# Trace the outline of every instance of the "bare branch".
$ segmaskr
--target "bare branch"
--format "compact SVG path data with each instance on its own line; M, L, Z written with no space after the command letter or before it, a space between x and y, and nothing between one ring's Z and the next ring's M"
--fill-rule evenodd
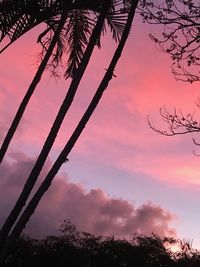
M167 136L181 135L185 134L192 133L200 132L200 122L197 122L194 117L195 113L195 111L193 114L189 113L186 115L183 114L181 110L178 113L175 107L173 113L171 113L164 107L160 109L160 114L162 121L166 123L167 127L167 129L166 130L162 130L158 128L153 125L149 118L149 115L147 118L148 124L151 129L160 134ZM194 140L193 140L195 144L199 144Z
M157 36L151 34L150 37L157 45L159 49L169 54L173 60L172 71L178 81L179 80L190 82L200 81L200 74L199 70L200 62L200 54L199 50L200 46L200 5L198 1L188 0L181 0L177 1L173 0L141 0L140 2L139 11L145 23L163 25L163 30L161 34Z

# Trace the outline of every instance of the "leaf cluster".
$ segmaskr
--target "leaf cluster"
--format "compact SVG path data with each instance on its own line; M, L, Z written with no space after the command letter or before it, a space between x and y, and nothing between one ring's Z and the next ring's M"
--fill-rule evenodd
M161 50L169 54L173 60L172 71L177 79L191 83L200 80L200 73L199 69L200 63L200 54L199 50L200 46L200 5L199 1L189 0L141 0L139 10L144 22L161 25L163 30L160 35L150 34L151 39L156 43Z
M46 24L46 28L38 37L38 41L43 47L38 59L42 60L57 29L60 19L62 13L67 11L68 15L65 25L60 34L50 61L48 67L52 74L56 75L57 66L62 65L65 69L65 78L72 77L74 74L81 60L98 17L99 12L106 12L106 23L102 30L102 35L105 35L107 25L111 31L113 39L117 42L120 40L122 33L124 29L128 13L130 2L129 0L118 0L110 1L110 8L106 11L103 10L103 0L99 0L93 1L89 0L85 1L81 0L72 1L56 0L42 0L38 1L26 0L2 0L0 3L0 43L7 37L10 40L7 45L2 48L1 52L28 31L42 23ZM98 47L101 47L101 36L99 36L97 43ZM66 67L63 63L63 57L67 55L67 60Z

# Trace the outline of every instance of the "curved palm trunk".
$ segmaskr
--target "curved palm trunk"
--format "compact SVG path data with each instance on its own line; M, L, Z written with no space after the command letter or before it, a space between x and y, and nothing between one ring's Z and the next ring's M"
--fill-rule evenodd
M41 199L50 186L54 177L57 173L63 163L65 162L66 158L72 149L82 132L98 104L103 94L107 87L109 82L112 78L114 70L123 50L125 44L129 34L134 16L137 5L139 0L134 0L136 1L132 1L131 8L128 17L126 25L120 42L115 52L111 62L108 69L93 98L91 102L79 123L62 151L50 170L48 174L33 197L21 216L10 235L6 244L6 249L10 249L15 241L19 236L23 229L25 227L31 216L34 212ZM2 259L4 258L6 251L5 249L1 255Z
M28 198L36 182L42 168L52 147L55 140L60 127L69 108L72 103L80 82L83 75L85 71L94 48L96 44L102 29L106 14L106 11L109 6L108 4L108 0L105 0L105 5L102 12L100 14L97 22L92 33L91 37L81 62L72 81L68 91L64 100L57 115L52 127L46 140L35 164L29 176L19 197L13 209L6 220L1 230L0 235L0 247L2 246L10 230L14 224L21 211L25 205Z
M67 13L66 11L62 14L60 22L51 42L51 43L46 53L44 58L41 63L36 73L34 78L31 83L19 107L12 123L9 129L0 149L0 165L5 155L11 141L15 133L21 119L29 102L31 97L35 90L40 80L49 60L51 56L55 46L58 38L67 18Z

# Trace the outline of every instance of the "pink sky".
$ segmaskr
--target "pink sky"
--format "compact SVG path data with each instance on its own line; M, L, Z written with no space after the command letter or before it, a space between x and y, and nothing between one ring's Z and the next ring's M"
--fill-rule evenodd
M60 177L67 176L66 193L71 183L76 188L81 196L87 199L93 196L91 192L99 193L101 199L98 203L109 201L122 201L116 206L126 203L125 207L131 210L140 210L146 206L154 211L146 217L150 219L156 210L160 209L158 213L166 212L166 216L162 217L162 222L168 234L172 228L176 228L177 235L182 238L193 239L196 245L200 246L199 216L200 190L200 159L192 154L193 145L191 136L178 136L168 138L157 134L149 129L146 118L148 113L155 125L162 127L159 117L159 108L164 105L169 108L177 107L186 112L196 110L198 118L198 110L195 103L199 95L199 84L188 84L176 81L170 71L170 57L158 51L148 37L148 33L158 29L142 23L137 19L135 23L129 40L121 60L116 69L117 78L113 79L94 115L89 123L70 156L69 164L65 164L60 171ZM15 155L23 155L27 159L36 157L39 150L68 87L69 82L60 80L56 81L49 78L46 72L31 102L8 153L16 156L8 157L9 164L22 164L22 159ZM38 28L34 31L25 36L1 55L0 70L0 109L1 113L0 124L0 137L2 141L6 130L33 76L36 68L34 64L39 47L36 43ZM72 108L64 123L50 156L51 160L54 160L76 124L99 83L101 76L105 71L114 47L109 38L105 38L102 50L96 51L81 86ZM52 188L55 201L65 201L64 194L58 185L58 193ZM128 224L134 224L133 211L128 215L119 215L128 218ZM96 214L92 208L90 212L102 219L101 214ZM45 204L41 204L41 209L49 211ZM78 222L75 215L67 209L70 215ZM90 209L86 200L86 210ZM109 233L109 229L105 227L105 233ZM115 234L119 230L116 225ZM91 225L91 231L95 231ZM137 228L132 226L132 230Z

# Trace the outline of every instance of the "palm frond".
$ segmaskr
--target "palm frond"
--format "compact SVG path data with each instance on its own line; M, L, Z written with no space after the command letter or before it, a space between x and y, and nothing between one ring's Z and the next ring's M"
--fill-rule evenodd
M118 43L124 30L127 18L127 13L122 11L123 10L117 10L119 11L112 12L107 15L106 20L107 18L107 23L111 31L113 39Z
M87 11L80 10L76 10L70 13L69 17L67 22L65 32L66 30L66 35L67 39L68 47L67 53L69 53L69 56L67 64L67 69L65 73L66 78L70 77L74 77L73 76L75 72L78 67L81 60L90 35L93 27L94 25L94 20L90 18L90 13Z
M66 0L37 0L39 1L31 0L0 0L0 43L5 37L9 37L9 42L6 47L10 45L27 32L38 25L43 22L47 23L53 17L57 16L61 14L63 10L63 6L67 4L70 10L90 10L94 12L99 12L101 9L103 4L103 0L80 0L76 1L70 0L64 1ZM4 47L0 52L5 49Z
M57 28L65 0L41 0L37 1L29 0L2 0L0 3L0 34L1 32L0 42L5 36L9 37L11 43L13 42L25 33L42 22L46 22L47 28L39 35L38 40L42 45L42 50L41 55L43 56L46 51ZM65 74L66 78L75 76L74 74L80 63L94 25L100 11L102 11L104 0L75 0L77 1L68 0L68 18L64 27L60 34L49 64L49 70L53 73L62 61L63 53L67 52L68 56L67 67ZM110 7L106 16L107 23L112 33L113 39L118 42L124 29L127 16L127 7L130 0L106 0L110 2ZM101 48L100 37L106 33L106 26L105 22L101 33L96 42L98 47Z
M65 72L65 78L72 77L74 74L82 58L85 48L88 43L89 37L94 26L95 22L94 13L92 18L90 18L92 12L81 10L74 10L68 13L68 17L64 26L57 40L57 42L50 61L48 65L48 69L55 77L57 67L62 64L63 53L68 55L67 68ZM42 43L42 51L40 55L40 59L42 59L46 52L48 48L51 41L52 37L56 31L57 27L59 23L59 19L54 18L49 21L46 29L42 32L38 38L38 42Z
M53 17L59 15L61 12L61 8L63 5L63 1L53 0L41 0L37 1L29 0L2 0L0 3L0 42L6 37L10 38L9 44L11 44L25 33L41 23L47 21Z
M115 1L111 1L111 5L106 17L107 24L106 26L106 23L103 24L101 35L105 35L107 31L107 25L108 25L109 28L112 34L113 39L117 42L119 42L125 26L128 14L128 8L127 10L129 0L113 0ZM101 43L100 41L101 37L100 35L97 41L97 45L100 49L101 47Z
M65 78L72 77L74 76L74 74L80 63L91 33L98 15L96 11L94 12L82 10L75 9L68 12L68 18L64 27L58 39L54 53L50 62L48 69L55 75L58 65L62 63L62 59L63 53L67 52L68 55L67 68L65 72ZM111 3L110 7L106 16L107 23L112 33L114 39L117 43L120 40L122 32L123 32L127 17L127 11L124 11L123 0L117 0L113 1L110 1ZM40 34L39 39L43 46L43 54L47 49L52 37L52 29L55 33L58 22L57 18L49 21L47 29L42 33ZM101 47L101 36L106 33L106 23L104 23L101 33L97 39L96 43L99 48ZM98 1L100 6L103 1ZM46 37L46 33L50 33L48 37Z

